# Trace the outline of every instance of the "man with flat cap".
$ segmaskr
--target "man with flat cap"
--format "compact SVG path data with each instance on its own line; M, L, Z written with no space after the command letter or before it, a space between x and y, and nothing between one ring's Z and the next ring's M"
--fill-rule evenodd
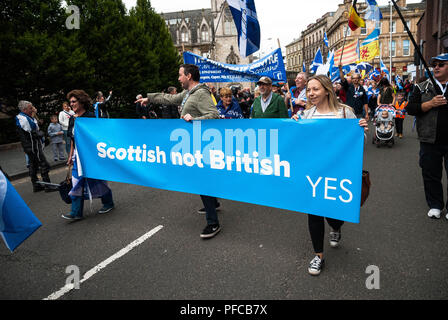
M254 102L253 107L251 114L251 118L288 118L288 112L283 98L279 94L272 92L272 80L268 77L262 76L257 83L260 91L260 96L256 98Z
M430 209L427 214L431 218L439 219L444 207L448 208L448 203L444 204L444 192L442 182L443 164L447 173L448 171L448 92L447 88L448 84L448 52L432 58L430 62L432 67L436 84L439 88L437 91L430 79L415 86L408 105L406 109L409 115L414 115L416 118L417 131L420 142L420 165L422 172L426 200ZM448 213L446 216L448 220Z

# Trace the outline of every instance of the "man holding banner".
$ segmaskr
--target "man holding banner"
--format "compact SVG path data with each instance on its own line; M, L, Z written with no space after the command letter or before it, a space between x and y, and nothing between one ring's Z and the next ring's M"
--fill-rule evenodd
M188 122L194 120L215 119L219 119L219 113L212 100L210 90L206 84L200 82L200 74L199 69L196 65L188 64L184 64L180 66L178 79L184 90L182 93L173 95L160 93L148 93L147 98L143 98L136 101L144 105L150 103L170 105L181 105L181 118ZM221 230L216 210L219 206L217 198L204 195L200 195L203 203L206 215L207 224L200 236L202 238L212 238Z

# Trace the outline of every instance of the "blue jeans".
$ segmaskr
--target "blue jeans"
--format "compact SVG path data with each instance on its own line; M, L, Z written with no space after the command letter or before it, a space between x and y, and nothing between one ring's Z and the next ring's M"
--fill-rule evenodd
M208 196L200 195L201 199L204 205L206 212L206 217L207 223L208 225L212 225L219 224L218 218L216 210L217 202L217 198Z
M72 202L71 210L70 214L73 216L77 216L82 217L83 215L84 200L83 197L79 196L71 196ZM101 201L104 207L106 208L110 208L114 206L112 194L112 192L110 191L101 197Z
M63 130L63 139L65 142L65 148L68 156L70 154L71 144L71 140L69 136L68 138L68 132L67 130Z

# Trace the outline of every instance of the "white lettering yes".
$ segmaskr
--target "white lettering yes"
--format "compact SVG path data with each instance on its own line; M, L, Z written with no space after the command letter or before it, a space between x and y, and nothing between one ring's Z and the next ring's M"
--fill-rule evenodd
M339 182L339 188L341 189L339 192L338 185L338 179L334 178L324 177L318 177L314 182L308 175L306 177L311 186L312 190L312 194L313 198L322 195L325 200L331 200L335 201L339 199L341 201L345 203L351 202L353 198L352 192L347 188L347 184L350 185L353 183L350 180L344 179ZM324 180L323 184L320 183Z

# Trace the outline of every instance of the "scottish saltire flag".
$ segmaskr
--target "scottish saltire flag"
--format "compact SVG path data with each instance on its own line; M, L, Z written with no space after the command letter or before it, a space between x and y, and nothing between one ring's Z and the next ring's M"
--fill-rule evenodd
M331 73L333 69L334 65L334 51L330 51L328 54L326 62L324 65L319 66L316 72L316 75L325 75L329 77L331 77Z
M377 3L376 0L366 0L367 8L366 13L364 19L369 20L373 20L378 21L382 19L383 17L380 8L379 8Z
M302 67L302 72L306 72L306 65L304 61Z
M320 65L321 67L323 64L323 59L322 54L320 48L318 48L317 53L316 51L315 57L311 65L310 66L310 70L312 73L316 73L316 72Z
M356 69L360 71L361 73L361 71L365 71L366 74L370 72L373 68L374 67L370 64L365 62L361 62L356 65Z
M339 68L335 66L334 65L331 71L331 77L330 77L332 82L341 81L339 70Z
M360 61L370 61L380 54L379 45L379 40L380 30L376 28L375 28L366 38L361 44L360 49Z
M329 43L326 32L324 32L324 42L327 47L329 47Z
M399 90L403 90L402 81L399 75L396 75L395 77L395 81L397 85Z
M4 174L0 171L0 234L9 250L12 252L25 240L43 224L36 218L29 208L14 188L6 178Z
M260 28L257 16L254 0L227 0L230 9L238 32L238 42L240 54L242 57L246 57L259 50L260 46Z
M380 68L381 72L386 74L387 77L390 81L390 76L388 68L386 67L381 58L380 59Z

